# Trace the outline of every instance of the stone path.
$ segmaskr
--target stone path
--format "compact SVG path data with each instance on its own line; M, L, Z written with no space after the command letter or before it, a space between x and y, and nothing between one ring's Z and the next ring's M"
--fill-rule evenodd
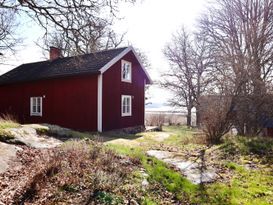
M212 182L217 178L216 170L214 168L210 167L205 168L196 162L186 161L182 159L177 155L179 153L165 151L157 150L150 150L146 152L148 156L151 156L163 161L168 164L175 167L176 169L180 170L183 175L189 180L193 183L196 184Z

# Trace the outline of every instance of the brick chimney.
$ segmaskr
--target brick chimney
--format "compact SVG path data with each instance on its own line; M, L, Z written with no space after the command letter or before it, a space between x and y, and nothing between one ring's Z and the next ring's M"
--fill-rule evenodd
M62 50L56 47L51 46L50 49L49 54L49 58L51 61L59 58L62 57L61 51Z

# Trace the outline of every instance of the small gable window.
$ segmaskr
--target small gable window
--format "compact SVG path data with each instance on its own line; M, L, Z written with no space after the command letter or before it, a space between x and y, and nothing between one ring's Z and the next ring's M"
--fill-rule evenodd
M121 109L122 113L121 111L122 116L131 116L132 114L132 97L128 95L122 95L122 104Z
M122 81L125 82L131 82L132 78L132 63L128 61L122 60L121 65L122 63L121 73Z
M30 115L33 116L42 116L42 97L31 97L30 100Z

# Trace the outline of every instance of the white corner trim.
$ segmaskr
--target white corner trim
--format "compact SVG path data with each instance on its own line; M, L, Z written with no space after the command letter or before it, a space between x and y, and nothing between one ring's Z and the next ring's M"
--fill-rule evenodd
M114 58L104 66L100 69L101 74L102 74L106 71L113 65L118 61L124 56L131 51L132 51L140 65L142 69L146 75L150 82L151 84L152 82L152 80L149 75L142 63L139 56L138 55L132 46L130 46L127 48Z
M97 130L98 132L102 132L102 92L103 80L103 76L104 75L100 74L98 76L98 91L97 96L98 100L97 98L98 103L97 108Z

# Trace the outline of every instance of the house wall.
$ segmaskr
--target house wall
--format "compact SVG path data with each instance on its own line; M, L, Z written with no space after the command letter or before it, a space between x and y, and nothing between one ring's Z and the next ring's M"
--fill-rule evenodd
M56 124L65 127L81 130L97 131L97 75L90 75L88 76L82 76L59 79L44 80L40 81L26 83L22 83L14 85L8 85L0 86L0 113L9 113L13 115L22 123L45 123ZM37 96L44 96L43 101L43 117L35 116L30 116L30 97L34 97Z
M267 136L272 137L273 137L273 128L267 128Z
M116 63L103 74L102 99L102 117L103 131L111 130L144 125L144 112L145 86L144 82L146 77L138 62L132 52L130 52L123 57L123 58ZM128 61L132 62L132 83L121 82L121 61L122 59ZM128 116L124 117L121 116L121 95L132 95L132 116Z

